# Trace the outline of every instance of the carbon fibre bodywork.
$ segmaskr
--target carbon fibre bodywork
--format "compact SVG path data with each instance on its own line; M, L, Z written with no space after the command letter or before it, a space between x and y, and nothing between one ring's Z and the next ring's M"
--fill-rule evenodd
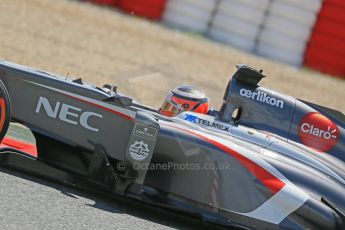
M345 128L343 115L336 111L274 92L257 85L264 75L245 66L240 66L227 87L222 108L212 116L185 112L173 118L164 117L150 108L136 103L126 96L40 71L6 62L0 62L0 78L8 92L11 104L11 120L23 124L32 130L36 139L38 158L29 157L19 151L11 150L14 154L27 157L19 165L27 161L36 161L66 173L77 176L80 180L114 193L199 216L204 220L227 226L249 229L344 229L345 191Z

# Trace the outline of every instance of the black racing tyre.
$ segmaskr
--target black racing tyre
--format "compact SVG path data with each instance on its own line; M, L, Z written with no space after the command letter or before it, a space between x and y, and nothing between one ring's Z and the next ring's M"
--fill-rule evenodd
M7 90L5 86L1 80L0 81L0 143L1 143L8 130L11 118L11 111L10 98Z

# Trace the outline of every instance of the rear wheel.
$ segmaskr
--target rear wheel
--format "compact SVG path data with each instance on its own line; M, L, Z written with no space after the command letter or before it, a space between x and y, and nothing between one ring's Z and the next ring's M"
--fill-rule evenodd
M8 92L5 86L1 80L0 81L0 142L2 141L7 132L10 122L11 118L11 114L10 99Z

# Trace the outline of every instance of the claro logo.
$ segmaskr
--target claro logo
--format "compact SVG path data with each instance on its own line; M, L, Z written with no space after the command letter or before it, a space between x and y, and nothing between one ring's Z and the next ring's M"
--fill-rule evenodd
M256 101L262 102L272 106L274 106L278 108L283 109L284 105L284 101L267 95L267 93L259 91L253 91L242 88L240 91L240 95L243 97L246 97Z
M331 129L330 125L329 127L328 125L327 130L323 130L316 127L313 127L315 126L308 123L303 123L301 126L301 130L304 134L305 133L312 135L316 137L322 138L326 140L335 139L337 139L337 137L338 136L334 135L337 131L337 129Z
M339 130L336 124L326 117L320 113L316 112L311 112L313 113L309 113L302 118L299 129L299 134L302 143L308 146L321 151L326 152L332 149L337 143L339 136Z
M98 128L92 127L89 123L89 119L92 117L102 118L103 116L100 114L88 111L84 111L80 108L63 103L59 102L59 101L53 106L52 106L47 98L41 96L38 101L38 103L35 112L40 113L43 109L47 115L52 118L58 119L62 121L76 126L80 124L83 127L91 131L98 132L99 130Z

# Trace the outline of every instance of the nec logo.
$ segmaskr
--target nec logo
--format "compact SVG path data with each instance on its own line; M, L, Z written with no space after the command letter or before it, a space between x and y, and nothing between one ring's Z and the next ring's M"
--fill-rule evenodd
M38 101L38 102L35 113L40 113L41 109L43 108L43 109L49 117L61 120L61 121L74 125L79 125L79 124L86 129L96 132L100 131L99 130L98 128L93 127L89 125L89 119L92 117L102 118L103 116L99 114L92 112L88 111L84 111L80 108L63 103L62 103L58 101L55 105L56 106L52 106L47 98L41 96Z

